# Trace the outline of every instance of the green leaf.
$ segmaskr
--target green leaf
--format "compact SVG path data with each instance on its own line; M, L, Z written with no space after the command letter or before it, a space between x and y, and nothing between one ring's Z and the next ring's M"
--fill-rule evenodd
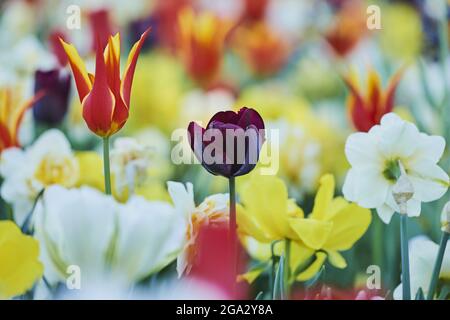
M262 291L260 291L257 295L255 299L256 300L263 300L264 292Z
M284 300L284 253L280 258L280 260L276 271L273 288L274 286L274 289L272 299L275 300Z
M415 299L416 300L425 300L425 298L422 288L420 287L416 294Z
M450 286L448 285L444 285L441 290L438 297L438 300L444 300L446 299L450 292Z

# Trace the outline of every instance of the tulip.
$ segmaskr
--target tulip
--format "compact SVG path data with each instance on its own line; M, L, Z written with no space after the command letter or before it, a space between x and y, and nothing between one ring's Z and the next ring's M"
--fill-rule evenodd
M17 96L11 89L7 88L5 89L0 89L0 153L4 150L13 147L20 147L20 144L18 140L18 132L25 113L28 109L32 107L34 103L41 99L45 92L40 91L31 99L23 103L18 102Z
M70 75L62 73L59 69L52 69L54 70L44 71L38 70L35 74L35 93L36 93L42 90L46 92L45 96L34 104L33 113L35 120L38 122L46 124L50 126L59 124L63 119L68 109L71 80Z
M356 130L363 132L367 132L375 125L379 124L382 117L393 110L394 104L395 93L403 72L402 70L399 71L391 78L386 90L383 91L378 74L374 70L370 70L369 72L367 84L367 90L365 94L361 92L358 86L357 79L352 73L349 77L344 77L344 81L349 89L350 93L347 104L351 120Z
M120 78L120 33L109 37L107 45L103 53L102 47L98 44L96 55L96 64L95 77L88 73L77 51L73 45L68 44L61 40L69 61L75 80L79 96L83 109L83 116L90 130L104 139L104 153L105 189L107 194L111 194L110 172L109 165L109 137L119 131L125 124L128 118L132 83L138 57L143 44L151 29L147 29L142 35L139 41L135 43L130 52L124 74Z
M238 247L237 238L235 177L249 173L255 167L259 157L259 153L264 142L264 122L258 112L253 109L244 107L237 112L230 111L220 112L217 113L211 118L205 130L194 122L189 123L188 130L189 140L192 149L197 158L206 170L215 175L221 175L229 179L230 208L229 233L232 270L235 280L237 277L237 267L238 263L237 258ZM214 159L209 159L208 150L214 153ZM217 134L212 142L210 134ZM230 142L230 135L232 138Z
M207 87L217 79L221 68L225 39L231 28L231 24L226 21L220 19L211 13L207 12L196 17L192 9L184 9L180 12L178 24L178 49L182 60L189 75L201 86Z
M237 51L250 66L254 73L261 76L269 76L274 74L282 69L288 61L290 53L290 49L288 43L281 37L269 29L271 28L263 23L256 23L249 27L243 27L237 31L235 40Z
M218 112L211 118L205 130L194 122L190 123L188 129L191 147L197 158L202 164L207 171L215 175L220 175L229 178L244 175L250 172L256 165L262 145L264 142L264 122L258 112L253 109L244 107L237 113L232 111ZM217 144L215 159L209 159L207 152L211 147L212 143ZM223 139L223 144L217 141L210 142L210 135L215 133L220 134ZM236 147L245 140L245 149L239 150L243 152L236 152ZM234 141L224 141L230 137L230 133L234 134ZM234 142L234 149L229 148L231 142Z
M365 9L358 1L349 1L340 8L338 13L337 13L335 22L325 34L325 38L327 42L336 54L341 57L345 56L352 51L363 37L367 31Z
M269 0L241 0L244 2L243 6L243 10L242 19L245 21L256 21L263 20L266 14L269 3Z

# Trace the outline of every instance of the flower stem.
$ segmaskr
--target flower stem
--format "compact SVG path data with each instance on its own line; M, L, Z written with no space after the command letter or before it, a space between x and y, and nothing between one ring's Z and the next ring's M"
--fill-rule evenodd
M284 268L285 266L284 275L284 279L285 297L287 298L289 297L290 289L290 258L291 244L291 240L286 238L285 243L285 261Z
M427 300L432 300L434 295L439 277L444 255L449 237L449 233L445 231L442 234L438 253L434 267L431 280L430 285L427 296Z
M110 165L109 144L109 137L104 137L103 140L103 152L104 168L105 188L105 192L107 195L111 195L111 182Z
M235 177L229 177L229 185L230 207L229 230L229 234L230 240L229 240L231 248L230 252L231 254L231 266L232 270L234 294L237 295L236 289L237 267L237 234L236 211L236 198L235 181ZM237 298L237 296L234 297Z
M401 214L400 230L401 236L401 250L402 272L402 280L403 296L403 300L411 300L410 280L409 261L409 251L408 247L407 228L407 218L408 218L406 214Z

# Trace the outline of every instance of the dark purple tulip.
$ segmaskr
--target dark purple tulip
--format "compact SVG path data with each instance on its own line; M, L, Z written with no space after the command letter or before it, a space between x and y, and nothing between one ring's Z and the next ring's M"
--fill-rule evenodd
M244 175L250 172L256 166L261 148L265 140L264 129L264 122L258 112L253 109L244 107L237 112L230 111L218 112L212 117L205 129L194 122L191 122L188 127L190 145L196 156L206 170L215 175L220 175L226 177L234 177Z
M33 114L36 121L40 123L52 126L61 123L68 109L71 81L70 74L62 72L60 69L52 69L54 70L44 71L38 70L35 74L35 82L34 91L37 92L41 91L44 92L43 98L36 102L33 108Z

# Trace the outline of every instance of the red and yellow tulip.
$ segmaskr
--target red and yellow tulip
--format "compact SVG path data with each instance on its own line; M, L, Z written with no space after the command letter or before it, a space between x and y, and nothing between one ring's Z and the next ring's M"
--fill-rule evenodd
M210 12L203 12L196 16L192 8L185 8L180 12L178 22L178 50L187 72L197 83L204 87L209 85L217 78L221 68L225 39L232 26L228 21L222 20Z
M42 97L44 93L41 91L36 94L33 98L23 103L20 103L17 93L10 88L0 89L0 153L4 150L11 147L19 147L18 134L19 129L25 113L34 103Z
M368 132L373 126L379 124L383 115L392 111L394 104L395 93L400 80L403 73L402 70L398 71L390 80L387 88L383 90L379 76L372 68L368 73L367 88L365 93L360 90L357 77L353 71L349 76L344 77L344 81L349 89L350 91L347 102L349 116L356 130L364 132Z
M108 43L104 51L98 46L96 54L96 61L95 76L87 72L83 61L74 46L61 40L61 42L68 57L69 61L75 80L80 100L83 107L83 117L91 131L97 135L103 137L108 137L119 131L124 125L128 118L132 83L138 57L143 44L151 29L148 29L133 46L128 57L127 65L121 78L120 73L120 33L108 38Z

